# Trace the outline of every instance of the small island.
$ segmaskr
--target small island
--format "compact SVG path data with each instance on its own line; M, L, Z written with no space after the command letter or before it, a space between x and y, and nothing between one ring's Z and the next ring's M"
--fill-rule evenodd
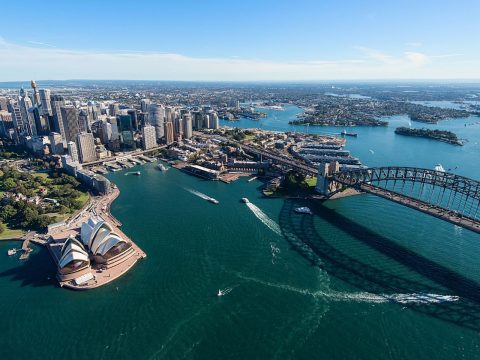
M395 131L396 134L408 136L421 137L448 143L461 146L464 145L464 142L458 138L456 134L452 132L444 130L430 129L424 129L426 128L419 129L404 127L398 127Z

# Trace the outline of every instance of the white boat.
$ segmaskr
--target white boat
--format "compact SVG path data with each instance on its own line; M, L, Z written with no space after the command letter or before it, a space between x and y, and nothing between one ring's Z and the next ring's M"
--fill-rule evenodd
M249 202L248 198L243 198L240 200L244 203L249 203Z
M444 172L445 172L445 170L441 164L437 164L434 168L435 171Z
M219 289L217 295L219 297L224 295L224 292L223 291Z
M8 256L12 256L16 254L17 253L17 249L13 248L14 249L9 249L7 252Z
M168 170L164 165L160 163L160 164L157 165L157 168L162 171L166 171Z
M214 204L219 204L219 201L213 198L209 198L206 200Z
M297 213L303 214L307 214L311 215L313 214L311 210L309 209L311 208L305 207L298 207L300 208L296 208L293 210Z

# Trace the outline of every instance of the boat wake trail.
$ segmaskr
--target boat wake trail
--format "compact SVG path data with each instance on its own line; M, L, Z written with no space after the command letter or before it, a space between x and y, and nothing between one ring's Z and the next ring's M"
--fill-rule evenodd
M280 228L278 224L266 215L262 210L252 203L248 201L247 206L259 220L274 232L282 237L282 233Z
M185 188L185 190L203 199L208 200L212 198L207 195L193 189L187 188Z
M368 303L373 303L377 304L382 303L415 304L436 304L448 302L453 302L461 300L459 296L427 293L413 293L379 294L375 294L367 292L356 292L352 293L344 292L339 292L330 290L312 291L307 289L303 289L284 284L279 284L237 274L241 279L257 283L262 285L313 297L333 301L359 302Z

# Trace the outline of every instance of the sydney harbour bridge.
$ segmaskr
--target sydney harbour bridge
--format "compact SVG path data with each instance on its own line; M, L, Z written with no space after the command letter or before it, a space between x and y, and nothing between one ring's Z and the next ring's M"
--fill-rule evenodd
M286 156L281 156L262 149L242 144L242 148L247 152L270 160L274 163L286 168L292 169L306 175L317 176L317 190L327 198L350 187L407 206L475 232L480 234L480 181L475 180L448 172L412 167L397 166L364 168L345 170L327 168L320 174L318 168L293 160Z

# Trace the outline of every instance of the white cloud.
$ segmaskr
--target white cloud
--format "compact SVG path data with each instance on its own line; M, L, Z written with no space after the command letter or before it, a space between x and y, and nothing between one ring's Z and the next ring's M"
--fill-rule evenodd
M406 52L399 56L393 56L382 51L365 47L355 47L359 52L357 58L335 60L313 59L306 61L273 61L233 57L217 58L200 58L171 53L128 51L105 52L72 50L43 46L28 46L10 43L0 37L0 81L10 81L36 79L113 79L156 80L230 80L237 81L260 80L323 80L429 78L480 78L480 69L475 66L458 68L449 64L450 59L444 55L431 56L418 52Z
M55 48L57 46L53 45L47 43L35 41L28 41L28 43L36 45L51 47Z

